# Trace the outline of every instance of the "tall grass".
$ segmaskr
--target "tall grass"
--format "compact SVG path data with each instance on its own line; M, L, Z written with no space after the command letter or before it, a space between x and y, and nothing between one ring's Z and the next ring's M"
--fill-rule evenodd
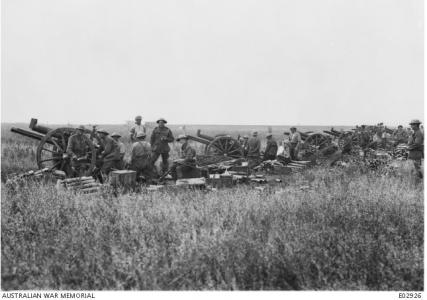
M423 186L413 184L407 177L382 177L357 170L329 169L315 169L289 176L281 186L268 187L262 192L246 186L212 192L176 190L122 196L117 198L106 192L101 195L77 195L56 191L51 185L29 184L15 191L3 185L1 202L2 258L2 289L77 289L198 290L215 289L226 290L293 289L318 290L423 290Z

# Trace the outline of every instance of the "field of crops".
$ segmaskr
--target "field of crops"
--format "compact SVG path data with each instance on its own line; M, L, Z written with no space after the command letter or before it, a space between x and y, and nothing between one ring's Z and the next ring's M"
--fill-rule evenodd
M19 189L10 189L3 183L9 174L35 168L35 149L38 144L9 133L10 124L2 127L2 184L1 199L2 289L41 289L100 290L122 289L151 290L281 290L293 289L314 290L423 290L423 264L424 222L423 185L414 181L410 175L411 163L403 162L395 175L383 176L359 166L326 168L316 167L287 176L280 184L267 187L262 191L243 185L234 188L208 192L184 190L170 190L115 197L105 189L100 195L78 195L57 191L51 183L28 182ZM213 135L224 131L233 135L249 133L253 127L202 128L202 132ZM104 127L108 130L126 133L127 127ZM286 128L272 127L277 139ZM197 128L187 127L188 133L194 134ZM267 128L254 127L262 133L267 132ZM174 127L174 134L178 135L181 129Z

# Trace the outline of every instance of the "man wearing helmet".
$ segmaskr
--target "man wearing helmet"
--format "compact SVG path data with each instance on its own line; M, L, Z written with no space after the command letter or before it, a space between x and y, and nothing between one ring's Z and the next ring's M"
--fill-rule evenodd
M91 142L89 138L84 134L85 130L85 126L80 126L76 128L76 133L70 136L67 147L66 151L67 155L71 160L71 166L74 176L84 176L83 172L86 171L81 169L86 162L88 152L91 148Z
M148 181L154 176L153 171L153 166L151 158L151 144L145 141L146 135L144 132L139 132L136 137L136 141L132 145L131 152L130 169L137 172L137 178L139 178L142 174L146 179Z
M171 130L164 125L168 122L165 119L161 118L157 120L158 126L153 130L150 141L152 149L152 160L154 165L160 155L162 158L162 172L163 174L167 172L169 168L168 160L169 156L170 148L168 144L174 141L174 138Z
M415 119L410 122L411 129L412 127L413 133L409 136L408 145L408 151L409 149L408 159L412 160L418 177L423 179L423 174L421 170L421 166L422 162L424 146L423 143L424 139L423 134L420 129L421 121Z

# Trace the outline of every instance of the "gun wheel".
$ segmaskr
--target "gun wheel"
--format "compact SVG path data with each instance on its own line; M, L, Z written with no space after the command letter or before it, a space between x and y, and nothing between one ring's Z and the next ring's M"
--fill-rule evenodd
M239 142L229 136L217 136L211 143L210 142L206 148L205 154L211 156L223 156L235 158L239 158L243 156L243 152Z
M75 129L71 128L58 128L48 132L40 142L37 148L36 156L38 168L41 169L47 168L50 170L60 170L66 173L67 177L72 176L72 171L70 161L68 158L64 158L63 156L66 152L70 135L75 134ZM89 175L95 167L96 157L95 146L91 144L86 161L81 161L80 168L82 171L81 176Z

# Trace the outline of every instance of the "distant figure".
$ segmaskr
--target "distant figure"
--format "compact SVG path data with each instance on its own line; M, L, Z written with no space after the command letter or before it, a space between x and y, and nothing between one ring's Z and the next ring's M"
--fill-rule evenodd
M275 160L278 150L278 146L277 142L273 139L272 133L268 133L266 137L267 139L267 143L265 151L263 160Z
M154 172L154 168L151 157L152 149L149 142L145 141L146 135L144 132L139 132L136 137L136 141L132 145L131 152L130 169L136 171L137 179L142 175L149 181L155 176Z
M256 166L261 162L260 153L261 143L258 137L258 133L257 131L253 131L252 133L252 137L248 140L248 152L247 157L249 161L249 167L251 168Z
M392 136L394 140L394 146L396 146L399 144L403 143L407 144L409 135L408 137L407 131L404 130L402 125L399 125L396 131L394 131L393 136Z
M364 149L368 146L371 141L371 137L365 125L362 125L360 129L360 146Z
M88 153L92 143L90 139L84 134L85 128L84 126L80 126L76 128L76 133L70 136L67 147L66 152L72 161L70 162L73 176L80 176L78 177L85 175L82 173L86 170L82 170L82 168L87 161L86 161Z
M178 179L178 173L182 174L182 178L191 178L191 175L196 168L196 151L190 146L187 135L179 135L176 141L181 143L180 159L174 161L171 172L172 176L175 181Z
M124 144L119 140L121 136L121 135L117 133L113 133L111 136L116 142L118 144L120 152L120 159L118 162L117 169L121 170L122 169L124 168L124 158L126 150L126 148Z
M367 147L372 149L376 149L380 147L383 147L384 141L382 136L382 132L380 128L377 128L377 129L372 139L372 140Z
M108 175L113 169L117 169L117 165L119 164L120 158L120 150L119 146L115 140L109 136L109 134L106 130L99 129L97 131L101 145L101 149L102 151L100 155L100 159L102 160L102 164L101 171L103 174Z
M412 160L415 168L416 173L419 178L423 178L423 174L421 170L421 166L423 157L424 144L423 146L424 138L422 131L421 133L420 126L421 122L416 119L412 120L410 124L413 131L412 135L409 137L408 144L408 151L409 149L408 159Z
M244 142L243 140L242 150L243 148L243 153L244 157L247 157L249 149L249 145L248 143L249 137L248 135L244 135L243 138Z
M152 149L152 154L153 166L157 160L161 155L162 159L162 173L166 173L168 171L169 167L168 159L169 157L170 148L168 144L174 141L174 138L171 130L164 125L168 122L165 119L161 118L157 120L158 126L153 130L150 141Z
M296 127L291 127L290 130L291 130L290 141L290 156L291 160L298 160L298 151L300 146L302 142L301 136L299 132L297 131Z
M136 140L136 135L141 132L147 133L146 132L146 127L141 123L142 121L142 117L139 115L135 117L135 125L133 125L130 131L130 138L131 142L135 142Z

